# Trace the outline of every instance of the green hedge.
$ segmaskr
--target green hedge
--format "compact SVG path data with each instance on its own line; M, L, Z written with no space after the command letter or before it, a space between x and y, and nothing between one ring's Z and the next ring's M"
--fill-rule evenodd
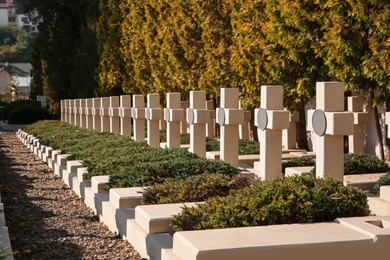
M380 177L377 181L374 186L374 190L379 193L380 191L380 187L383 186L390 185L390 172L387 172L386 174Z
M5 121L10 119L8 118L10 114L13 109L19 106L26 105L30 105L38 107L41 107L41 105L40 101L30 100L15 100L17 101L13 101L5 105L1 111L1 118L4 122Z
M174 149L152 148L148 146L146 142L135 142L129 137L107 133L101 133L96 131L84 129L57 121L51 120L34 123L24 128L25 131L37 137L43 145L47 145L60 150L64 153L69 154L69 160L82 160L88 169L88 173L87 178L98 175L110 175L110 185L113 187L125 187L151 185L155 183L160 183L168 179L173 180L183 179L196 174L213 173L221 173L232 176L238 173L237 169L221 161L215 161L202 158L197 155L178 148Z
M389 165L385 162L381 160L377 157L373 155L365 154L345 154L344 157L344 174L347 175L357 174L372 173L381 173L386 172L390 170Z
M43 108L39 106L29 105L20 105L11 110L11 111L8 116L8 123L11 124L29 124L42 120L50 119L52 117L51 116L47 109Z
M235 190L250 186L254 181L254 179L248 177L240 174L232 177L220 174L203 174L201 175L191 176L184 180L168 182L148 187L142 192L145 204L161 204L187 202L198 202L203 201L211 197L222 196L227 196L231 190Z
M352 187L345 187L343 183L330 178L322 179L317 179L311 176L295 176L280 178L267 182L263 182L255 186L236 191L225 197L217 197L207 200L204 204L200 204L195 207L184 207L182 212L174 217L171 225L175 231L240 227L279 224L302 223L309 223L331 221L339 217L366 216L370 214L366 196L363 191Z

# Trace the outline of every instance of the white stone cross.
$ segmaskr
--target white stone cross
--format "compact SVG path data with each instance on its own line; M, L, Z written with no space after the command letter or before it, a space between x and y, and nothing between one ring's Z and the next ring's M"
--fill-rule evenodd
M239 138L241 139L248 140L249 138L249 128L250 130L249 124L251 117L251 112L249 111L244 111L244 118L242 124L239 125ZM241 100L239 102L239 108L242 109Z
M92 106L93 124L93 129L97 131L101 131L101 119L100 115L101 103L101 99L99 98L93 98Z
M162 110L160 106L160 95L158 94L148 94L147 97L147 107L146 111L147 127L147 142L149 146L157 148L160 147L160 130L159 123L162 118Z
M189 108L189 103L186 101L181 101L181 107L183 111L183 118L180 124L180 133L183 134L187 134L188 132L188 124L186 120L187 116L186 117L187 108Z
M145 141L145 103L144 96L142 95L133 95L133 105L131 113L133 120L133 139L136 141Z
M184 114L181 105L181 94L177 92L167 93L166 102L166 107L164 113L164 117L167 123L166 131L167 139L167 148L173 148L175 147L179 149L181 140L180 131L180 124L183 119Z
M347 98L348 102L348 111L353 112L354 117L353 134L348 136L349 153L364 153L364 124L367 124L369 118L367 112L363 112L363 104L364 98L359 96L351 96Z
M101 97L101 109L100 113L101 121L101 132L109 132L110 130L110 121L109 114L110 98L108 97Z
M317 134L316 141L316 177L328 177L343 181L344 171L344 135L349 135L353 134L353 122L354 120L352 112L346 112L344 109L344 90L343 83L339 82L317 82L316 87L316 111L310 110L308 112L308 121L309 125L308 129L313 131Z
M93 129L93 114L92 110L93 104L93 98L88 98L87 100L86 98L85 108L86 120L86 124L85 128L88 129Z
M260 147L260 162L257 164L258 166L259 177L263 180L270 180L282 176L282 171L281 167L282 159L282 130L288 128L289 120L289 112L283 109L283 87L279 85L273 85L269 86L261 86L261 108L255 110L255 124L258 128Z
M110 99L109 115L110 117L110 133L117 134L121 133L120 132L120 127L119 108L119 97L117 96L111 96Z
M206 109L208 109L210 114L206 126L206 136L209 137L215 137L215 124L216 114L214 106L214 102L211 100L207 101L206 102Z
M282 142L282 147L285 149L296 149L297 147L297 141L296 137L297 133L296 128L297 130L297 123L300 119L299 114L296 110L295 112L289 112L289 124L288 129L283 129Z
M73 116L73 110L72 108L73 102L70 98L69 100L68 98L66 107L67 113L67 123L72 124L73 124L73 119L71 118L73 118L72 114Z
M66 100L62 100L60 101L61 111L61 122L66 122Z
M86 128L86 123L85 116L86 118L85 109L85 105L86 99L79 99L79 109L78 107L79 113L79 126L83 128Z
M131 96L129 95L121 95L120 98L120 106L119 110L120 124L121 127L120 132L121 135L132 137L132 128L131 109Z
M239 109L239 92L238 88L221 88L220 93L220 108L217 108L216 115L217 123L221 124L220 125L220 159L230 164L235 167L238 167L238 151L239 131L238 126L242 123L244 116L244 111L241 109Z
M79 117L78 113L79 103L79 99L74 99L73 102L73 109L72 107L73 113L73 125L78 126L79 126Z
M188 108L186 113L187 117L187 121L190 126L190 147L189 151L197 154L201 156L205 157L206 153L206 124L209 120L210 116L210 111L206 109L206 91L190 91L190 107Z

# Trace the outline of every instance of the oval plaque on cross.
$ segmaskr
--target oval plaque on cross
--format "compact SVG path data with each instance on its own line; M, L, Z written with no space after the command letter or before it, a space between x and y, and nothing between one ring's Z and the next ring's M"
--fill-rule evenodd
M325 134L327 126L327 122L326 117L324 111L320 109L316 109L313 114L312 119L312 124L314 132L319 136L323 136Z
M190 107L187 111L188 120L188 124L192 125L193 123L194 125L195 115L194 110L191 108Z
M169 108L165 108L164 112L165 114L165 119L168 123L170 120L170 109Z
M257 117L258 126L261 130L265 130L267 127L268 123L268 119L267 110L264 108L260 108L258 112Z
M224 126L225 124L225 112L224 108L219 108L218 111L218 121L220 125L220 126Z

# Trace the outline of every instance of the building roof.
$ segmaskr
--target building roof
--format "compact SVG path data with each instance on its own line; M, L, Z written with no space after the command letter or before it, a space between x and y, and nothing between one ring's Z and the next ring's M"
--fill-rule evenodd
M8 0L0 0L0 8L3 8L16 7L16 5L10 2L12 1Z
M0 63L0 72L1 70L5 70L9 73L14 76L29 76L30 74L31 68L31 64L27 63L11 63L13 64L7 63Z

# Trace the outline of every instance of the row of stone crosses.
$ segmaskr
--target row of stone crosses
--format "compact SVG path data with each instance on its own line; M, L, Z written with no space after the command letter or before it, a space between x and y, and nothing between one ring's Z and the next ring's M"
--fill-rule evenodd
M148 94L146 107L144 95L129 95L95 98L67 100L61 100L61 120L74 125L103 132L132 136L135 141L145 141L145 123L147 127L147 143L153 147L160 147L160 131L162 123L166 123L167 139L166 147L180 147L180 136L183 120L188 122L190 133L190 146L189 151L202 156L206 155L206 136L212 136L214 132L214 119L220 126L220 159L234 166L238 166L238 152L239 126L243 126L244 119L247 123L249 119L246 111L240 108L238 88L220 88L220 107L213 111L207 107L210 101L206 101L206 93L202 91L191 91L189 98L189 107L183 112L180 92L167 93L165 110L160 107L160 94ZM363 99L359 97L348 97L348 111L344 111L344 88L341 82L317 82L316 89L316 110L308 110L308 129L316 134L316 177L331 177L336 179L343 180L343 163L344 145L343 136L349 135L349 142L350 152L363 153L363 126L368 120L368 114L363 111ZM283 87L275 84L270 86L261 86L261 103L259 109L255 109L254 120L258 130L260 146L260 159L258 176L263 180L272 179L281 175L282 147L282 130L290 129L295 149L295 122L297 118L292 116L283 106Z

